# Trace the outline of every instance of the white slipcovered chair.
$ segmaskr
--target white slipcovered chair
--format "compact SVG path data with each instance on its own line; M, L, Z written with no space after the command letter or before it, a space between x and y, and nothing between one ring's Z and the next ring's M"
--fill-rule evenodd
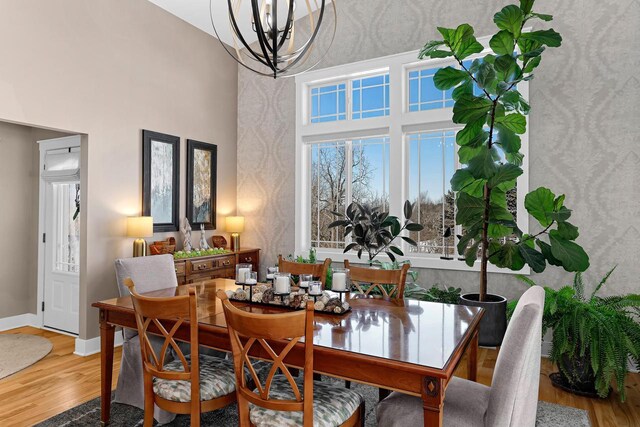
M158 255L154 256L120 259L115 261L116 275L120 296L129 296L130 292L124 283L125 278L132 278L139 293L144 293L162 289L173 288L178 286L173 258L171 255ZM115 396L115 402L131 405L139 408L144 409L144 396L143 371L139 337L136 329L123 328L124 342L122 348L122 358ZM162 410L155 405L154 412L154 417L161 425L170 422L175 418L175 414ZM165 340L159 337L152 337L151 342L158 353ZM167 353L167 363L173 358Z
M534 427L536 422L540 369L541 347L541 328L545 294L543 288L534 285L521 298L510 321L496 364L491 387L470 381L454 377L447 386L444 404L444 425L450 427ZM379 427L419 425L423 425L423 407L421 398L395 392L379 403L377 410L377 419Z

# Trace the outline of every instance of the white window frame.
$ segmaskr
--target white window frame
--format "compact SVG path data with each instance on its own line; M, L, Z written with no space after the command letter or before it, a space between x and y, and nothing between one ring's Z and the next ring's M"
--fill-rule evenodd
M309 143L340 139L351 139L372 136L389 135L389 171L401 171L401 173L389 173L389 207L391 215L402 217L402 206L408 196L409 174L409 152L406 134L410 133L462 127L452 122L452 108L446 108L409 112L408 93L408 71L418 68L452 65L452 58L417 61L419 50L307 72L296 77L296 106L295 179L295 251L299 254L307 252L310 248L311 235L310 230L310 151L307 147ZM351 84L347 84L347 120L321 123L310 123L310 88L363 76L379 74L385 72L390 73L390 116L351 120L350 114ZM480 260L471 268L462 260L444 260L430 255L409 253L406 242L398 242L406 255L400 259L410 261L412 267L467 271L480 271ZM529 226L523 199L529 190L529 132L531 117L527 118L527 130L521 137L522 144L520 152L524 154L523 173L518 179L517 224L524 233L528 232ZM316 248L318 258L331 258L335 261L346 259L354 263L366 261L358 259L355 252L343 253L341 249ZM489 265L488 272L519 274L530 274L528 266L517 272ZM529 82L520 82L517 87L525 100L529 100ZM481 57L492 52L488 46L489 36L477 40L485 46L484 52L469 58ZM380 260L389 260L385 255L380 255Z

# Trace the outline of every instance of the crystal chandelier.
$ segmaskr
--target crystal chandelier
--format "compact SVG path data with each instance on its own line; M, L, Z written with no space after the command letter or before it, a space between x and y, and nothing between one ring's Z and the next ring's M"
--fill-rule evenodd
M227 2L229 23L233 39L232 49L221 41L222 46L240 65L258 74L275 78L280 77L290 77L308 71L320 62L330 47L335 36L337 21L335 2L329 7L333 9L333 27L328 46L322 54L315 56L313 61L309 61L315 40L326 17L325 13L327 0L313 0L318 13L315 17L311 4L312 0L247 0L250 4L251 11L248 16L239 17L243 0L215 0ZM309 23L308 38L300 40L296 36L296 18L296 3L304 3ZM214 0L210 0L210 15L215 35L220 39L214 18L212 5ZM250 38L240 29L247 27L250 18L252 33ZM257 37L256 43L249 41ZM244 21L238 19L243 17Z

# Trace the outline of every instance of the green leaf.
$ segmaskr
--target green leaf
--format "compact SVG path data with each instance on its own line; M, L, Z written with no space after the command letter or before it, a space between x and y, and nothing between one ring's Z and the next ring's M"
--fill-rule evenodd
M480 66L479 70L476 75L476 79L477 81L478 87L483 88L488 88L495 84L496 76L495 70L492 64L487 62L483 62Z
M494 241L490 244L490 257L489 259L491 263L501 268L508 268L515 271L520 270L524 267L525 261L520 252L518 246L513 241L508 241L501 245Z
M523 162L524 156L522 153L505 153L505 157L508 162L514 164L518 166L521 166Z
M422 231L424 228L424 226L420 224L416 223L409 223L411 224L407 224L406 228L408 231L417 232Z
M508 5L494 15L494 23L502 30L510 31L515 38L519 37L524 18L522 10L518 6L512 5Z
M473 96L473 81L471 78L467 78L465 81L454 89L452 93L452 98L455 102L463 95Z
M490 179L495 175L498 169L498 166L495 161L490 150L483 149L474 157L468 162L468 169L474 178L479 179Z
M463 24L455 28L457 29L450 34L450 47L457 57L457 58L461 60L471 55L482 52L485 48L475 39L473 28L467 24Z
M533 7L535 0L520 0L520 10L521 8L523 14L526 15L530 13Z
M402 240L403 240L412 246L417 247L418 245L414 240L410 238L405 236L401 236Z
M551 28L546 30L542 30L525 33L521 34L521 39L526 40L532 40L542 45L545 45L549 47L558 47L562 44L562 39L561 35Z
M492 105L491 101L483 97L477 97L464 95L456 102L453 108L453 121L456 123L463 123L465 124L477 121L482 118L485 118L491 109Z
M468 164L470 160L474 157L478 155L481 151L487 149L484 147L479 147L461 146L458 151L459 160L461 164Z
M502 55L497 57L494 66L495 70L501 75L497 76L502 80L508 80L511 75L516 71L516 66L517 64L513 56L509 55Z
M470 227L482 221L482 217L485 207L483 199L481 198L471 196L465 193L459 193L457 197L457 202L456 223L465 226Z
M413 210L413 206L409 200L405 200L403 211L405 219L407 219L411 218Z
M526 120L525 116L519 113L514 113L501 117L496 118L495 122L503 127L513 131L517 134L522 134L526 132Z
M553 255L551 251L551 246L545 242L539 239L536 239L536 243L540 248L542 253L549 264L555 266L562 266L562 262L556 259Z
M464 168L462 169L458 169L454 174L450 182L452 190L457 192L461 190L475 180L471 174L468 169Z
M492 37L489 44L494 53L498 55L510 55L513 53L515 45L515 41L511 32L505 30L501 30Z
M439 69L435 74L433 79L435 87L440 90L447 90L455 86L469 77L466 71L454 68L449 66L444 68Z
M561 237L567 240L576 240L579 236L579 232L577 227L567 222L559 222L557 231Z
M463 146L469 145L470 141L477 137L483 130L485 120L483 119L468 123L461 131L457 132L456 137L456 141L458 145Z
M419 54L419 59L423 59L427 57L433 58L438 57L444 57L442 56L434 56L434 53L438 52L438 55L446 54L446 56L451 56L454 54L451 52L437 50L441 47L445 45L445 41L435 40L427 42L421 50Z
M476 147L480 147L484 145L487 141L489 138L489 133L483 130L476 134L475 137L464 144L459 144L462 146Z
M540 273L544 271L546 267L546 263L545 258L543 254L539 252L525 244L519 245L519 250L526 263L530 266L533 271L537 273Z
M437 29L442 35L446 43L451 43L452 36L455 32L455 29L451 29L443 27L437 27Z
M551 218L558 222L559 223L565 222L566 220L570 218L572 212L571 210L564 207L562 207L556 211L549 214Z
M481 242L482 241L478 240L474 244L467 248L466 248L464 252L465 262L469 267L473 267L474 264L477 259L478 253L478 248Z
M553 20L553 16L548 14L531 13L530 16L536 18L540 19L544 21L548 22Z
M553 256L562 263L562 265L566 271L581 272L586 271L589 266L589 258L584 249L574 242L562 238L557 230L552 230L549 234L551 245L551 251Z
M495 187L503 182L507 182L513 180L522 175L523 171L520 167L509 163L505 164L499 165L495 174L489 179L488 184L491 188Z
M541 187L525 195L525 207L529 214L531 215L544 227L550 226L553 220L550 215L554 208L554 200L555 196L548 188Z
M505 153L516 153L520 151L521 145L521 139L516 133L509 129L501 126L497 126L498 133L497 136L497 142L502 148Z
M391 245L392 246L389 246L390 251L391 251L396 254L400 256L404 256L404 254L401 250L401 249L395 246Z
M480 234L482 223L479 223L475 225L466 229L465 233L459 239L457 246L458 254L464 255L466 249L469 243L473 240L479 241Z

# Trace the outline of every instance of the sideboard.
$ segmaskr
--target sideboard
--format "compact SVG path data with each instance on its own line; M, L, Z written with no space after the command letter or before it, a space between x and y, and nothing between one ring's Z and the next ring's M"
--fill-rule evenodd
M174 260L176 276L180 285L190 283L218 278L225 278L234 279L236 264L243 263L252 264L254 272L259 270L259 263L260 249L253 248L249 248L223 254L197 257L185 259L178 259Z

